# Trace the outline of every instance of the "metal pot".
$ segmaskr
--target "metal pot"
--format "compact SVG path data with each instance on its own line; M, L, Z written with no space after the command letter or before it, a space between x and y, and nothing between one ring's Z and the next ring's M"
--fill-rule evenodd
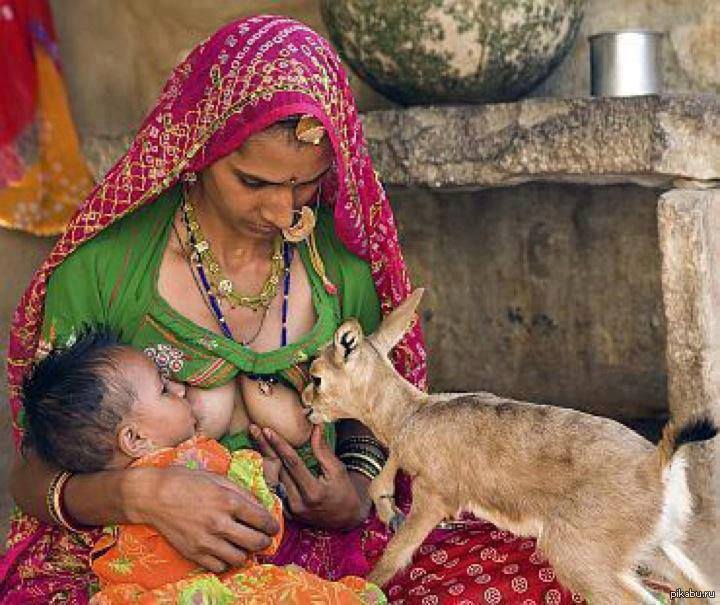
M662 93L661 49L664 32L645 30L628 30L597 33L589 37L591 64L591 95L596 96L632 96L658 94Z

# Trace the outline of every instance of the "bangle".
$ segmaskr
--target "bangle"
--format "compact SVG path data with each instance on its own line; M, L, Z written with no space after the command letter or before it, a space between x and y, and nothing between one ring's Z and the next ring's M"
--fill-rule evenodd
M354 449L349 446L369 446L378 450L383 456L387 457L386 449L378 440L373 437L365 435L360 436L350 436L340 441L337 447L337 451L340 453L349 449Z
M68 481L74 474L68 471L59 471L50 482L46 496L46 505L48 514L54 523L68 531L73 532L79 532L84 530L73 524L64 509L63 502L64 491Z
M342 441L338 447L336 454L338 458L342 460L351 457L357 456L364 459L369 459L372 464L378 467L378 474L387 461L388 456L386 452L379 443L374 438L366 437L351 437Z
M370 446L365 446L358 445L354 446L346 446L337 452L336 456L340 457L346 454L358 453L370 456L379 461L381 465L384 465L387 460L386 454L380 449Z
M345 465L348 471L352 470L353 471L359 472L372 480L380 474L382 467L374 462L362 457L348 455L340 459Z
M359 458L367 461L378 468L378 474L385 465L388 459L381 453L374 449L357 447L352 449L347 449L337 455L340 460L345 460L349 458Z
M348 472L352 471L361 474L372 481L375 479L375 475L370 471L362 467L351 464L346 464L346 468Z
M342 454L339 458L343 463L348 464L362 463L364 465L372 469L377 476L381 472L383 465L380 461L372 457L356 452L352 453Z

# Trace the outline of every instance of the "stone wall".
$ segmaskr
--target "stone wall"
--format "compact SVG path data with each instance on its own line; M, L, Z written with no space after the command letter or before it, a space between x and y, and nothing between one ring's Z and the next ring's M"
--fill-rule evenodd
M663 315L656 210L658 191L634 186L596 187L575 185L533 184L470 193L436 194L420 189L390 190L406 257L415 282L426 287L423 319L430 350L430 379L433 391L488 390L530 400L568 406L618 418L663 418L666 407L666 384L664 358L665 327Z
M6 389L5 354L7 346L10 319L17 303L35 270L50 250L53 240L49 238L38 238L20 233L0 229L0 251L2 255L2 265L3 275L0 290L0 361L2 365L0 375L0 445L0 536L4 535L4 531L10 508L10 499L6 496L5 483L12 459L12 447L9 408L7 404ZM0 553L3 545L0 541Z
M133 130L152 105L171 70L196 44L224 24L238 17L262 13L283 14L300 20L325 34L317 0L194 0L185 3L174 0L124 0L120 3L109 3L105 0L51 0L76 123L84 138L90 137L123 135ZM366 109L390 104L354 76L352 83L362 107Z

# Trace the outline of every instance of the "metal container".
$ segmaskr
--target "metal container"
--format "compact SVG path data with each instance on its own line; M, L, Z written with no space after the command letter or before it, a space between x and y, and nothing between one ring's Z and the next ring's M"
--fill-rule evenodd
M629 30L598 33L589 37L591 64L591 95L596 96L610 96L617 97L660 94L662 90L661 51L663 32L644 30Z

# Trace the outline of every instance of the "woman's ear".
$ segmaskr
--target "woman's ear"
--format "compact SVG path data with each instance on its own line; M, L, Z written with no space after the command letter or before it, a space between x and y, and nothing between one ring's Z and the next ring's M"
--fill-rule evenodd
M349 319L342 324L335 332L333 342L334 352L333 357L336 364L341 365L346 363L360 346L363 340L363 333L362 328L356 319Z
M134 422L123 423L118 430L117 441L119 450L125 455L134 460L144 456L150 453L155 449L152 442Z

